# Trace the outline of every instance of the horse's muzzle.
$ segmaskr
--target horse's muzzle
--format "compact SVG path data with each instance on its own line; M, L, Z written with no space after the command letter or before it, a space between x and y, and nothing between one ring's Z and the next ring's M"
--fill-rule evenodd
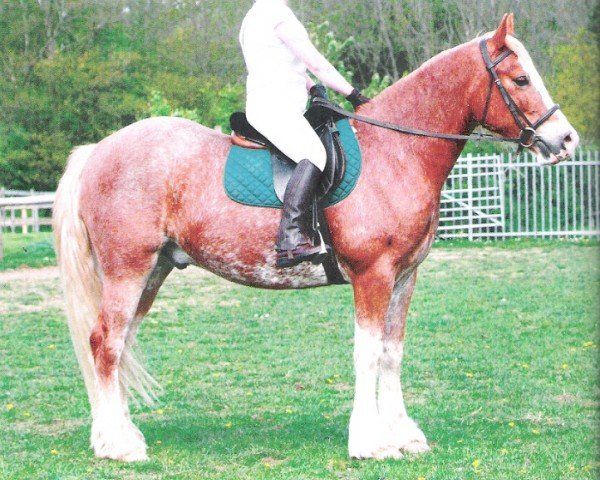
M579 143L579 137L574 129L569 131L549 138L545 135L537 136L529 148L537 155L537 165L555 165L562 161L575 157L575 151Z

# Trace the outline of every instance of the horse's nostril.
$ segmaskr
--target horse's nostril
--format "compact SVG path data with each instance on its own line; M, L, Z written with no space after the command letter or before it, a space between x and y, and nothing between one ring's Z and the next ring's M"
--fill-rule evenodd
M567 149L567 145L571 144L573 140L572 137L571 132L564 137L562 142L561 143L561 148L562 150L566 150Z

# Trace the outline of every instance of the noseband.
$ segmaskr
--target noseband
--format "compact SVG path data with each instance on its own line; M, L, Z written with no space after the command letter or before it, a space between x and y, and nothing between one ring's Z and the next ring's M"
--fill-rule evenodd
M530 121L508 93L500 80L495 68L501 62L514 53L512 50L507 49L492 61L487 48L486 39L480 41L480 48L485 65L490 75L490 82L482 119L479 123L485 127L494 83L496 85L504 101L521 131L518 138L518 153L524 148L530 147L537 141L544 141L536 134L536 130L554 114L560 108L558 104L554 105L543 114L536 122L532 123Z
M514 53L510 50L506 50L492 61L487 48L486 39L480 41L480 49L487 69L490 75L490 81L482 118L479 124L485 127L486 120L494 84L496 85L504 101L521 131L518 137L500 137L479 132L475 134L468 135L434 132L402 126L360 115L346 110L318 96L312 100L312 104L320 106L338 114L340 118L349 118L372 125L401 133L425 137L457 141L464 141L469 140L499 142L509 142L518 144L517 155L524 148L529 148L537 142L541 142L548 147L545 141L535 131L554 114L560 108L557 103L549 109L535 122L531 123L503 86L495 69L498 64Z

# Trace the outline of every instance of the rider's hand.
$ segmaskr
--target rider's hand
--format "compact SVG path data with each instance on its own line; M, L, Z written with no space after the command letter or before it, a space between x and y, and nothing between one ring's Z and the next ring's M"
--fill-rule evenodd
M370 98L367 97L362 94L358 89L354 88L353 90L346 98L352 105L355 110L360 106L370 101Z
M311 87L311 88L309 92L311 97L311 101L315 99L316 98L321 98L327 100L328 100L328 96L327 95L325 86L320 84L316 84Z

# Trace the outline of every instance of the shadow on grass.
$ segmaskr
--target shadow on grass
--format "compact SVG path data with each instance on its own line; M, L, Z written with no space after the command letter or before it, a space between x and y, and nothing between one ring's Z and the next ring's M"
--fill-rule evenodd
M182 451L197 452L218 456L235 454L252 457L259 457L279 452L322 449L325 443L330 448L339 449L340 455L345 452L347 441L347 422L343 417L327 420L321 416L305 415L296 415L276 416L258 421L246 416L229 416L225 419L202 416L195 417L187 416L167 421L140 422L140 426L146 437L148 444L152 446L158 441L163 445L170 445Z

